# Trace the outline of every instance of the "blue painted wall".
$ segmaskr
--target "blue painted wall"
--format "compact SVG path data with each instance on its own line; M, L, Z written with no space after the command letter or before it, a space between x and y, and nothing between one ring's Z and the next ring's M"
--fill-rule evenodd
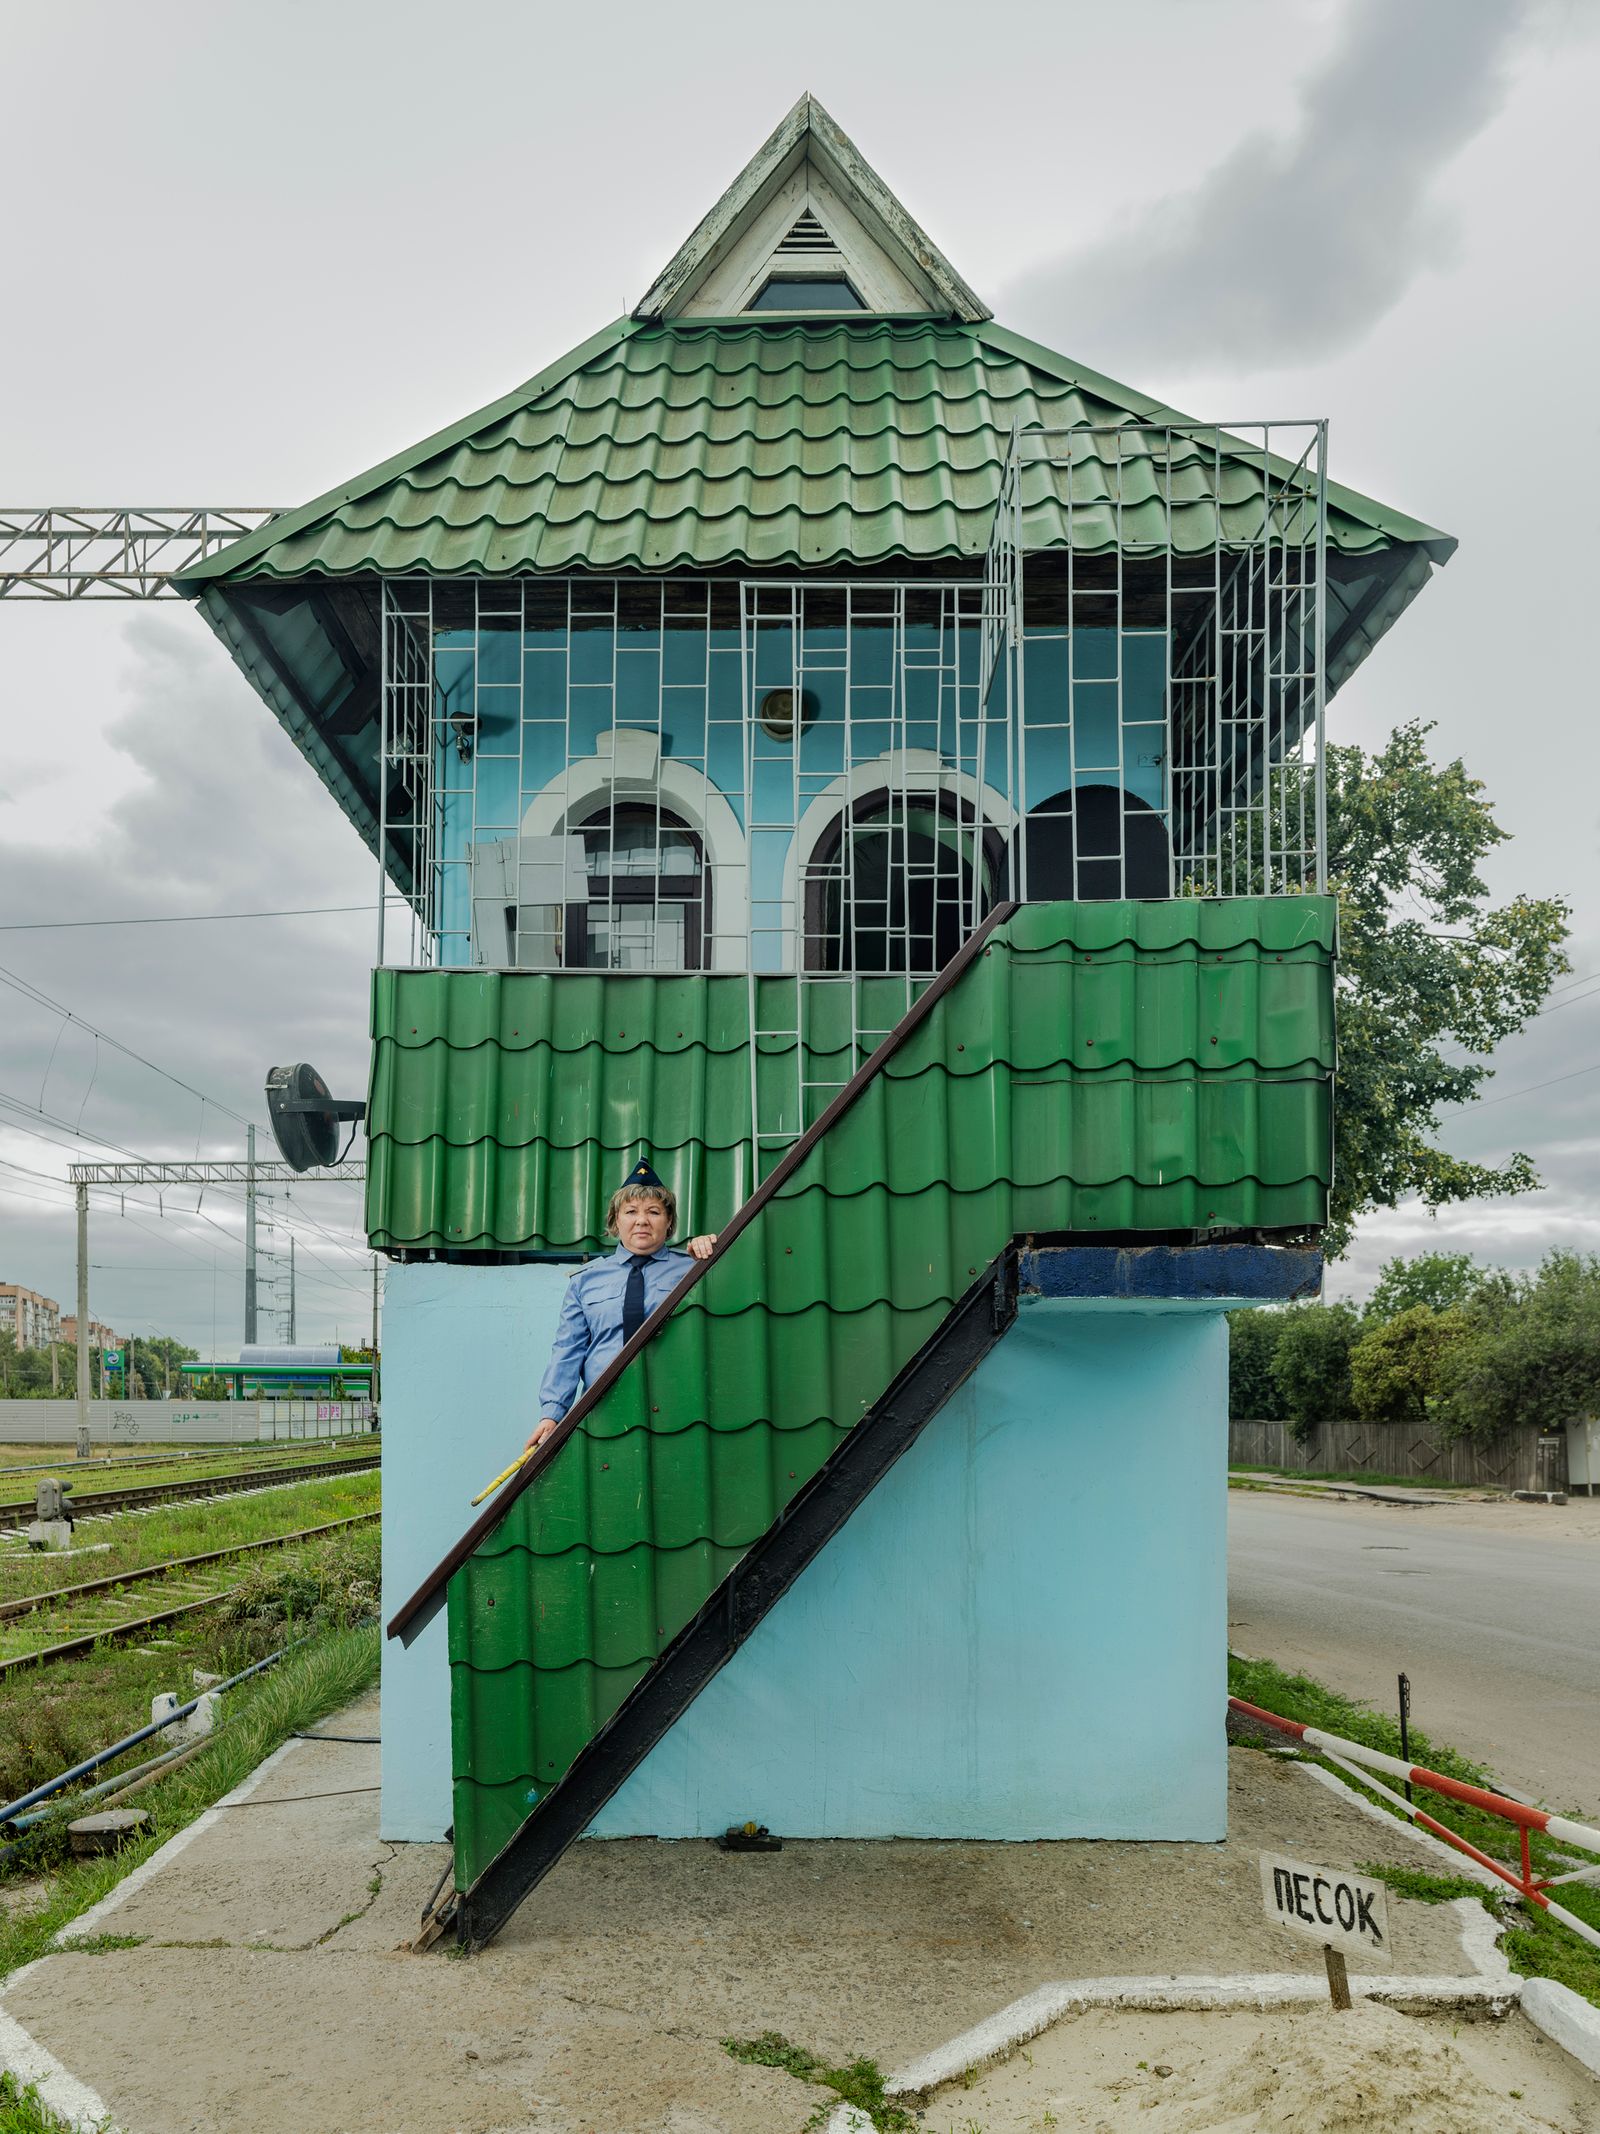
M446 632L434 647L439 716L470 722L474 746L464 756L453 739L441 739L434 763L440 862L463 861L469 842L514 835L531 801L573 760L593 757L599 736L617 725L659 732L663 754L700 769L742 818L745 811L744 652L738 630L702 628L553 630L506 627ZM807 628L801 670L815 713L801 735L798 769L803 806L845 769L846 716L853 761L874 760L892 748L929 749L970 772L977 743L981 646L975 625L947 632L915 623L905 631L905 666L897 671L895 633L864 625ZM1119 784L1154 808L1164 805L1166 637L1160 632L1080 627L1070 634L1032 630L1026 658L1026 809L1076 784ZM752 741L759 820L781 824L794 804L794 746L758 731ZM796 670L793 631L765 623L756 637L753 694L791 685ZM444 865L439 919L448 960L466 961L470 916L465 871ZM1011 790L1004 722L997 720L983 738L983 778L1002 793ZM783 842L770 836L755 841L756 899L778 896Z
M1044 1301L1025 1304L1014 1329L604 1810L594 1834L706 1835L753 1816L788 1834L1218 1838L1224 1830L1226 1327L1218 1299L1205 1305ZM386 1619L467 1526L470 1498L523 1444L569 1268L392 1267L385 1302L383 1611ZM449 1674L443 1611L409 1650L384 1643L382 1834L397 1841L440 1839L450 1820Z
M461 1535L472 1517L469 1498L518 1453L537 1415L535 1391L549 1354L569 1267L550 1263L504 1268L418 1264L391 1266L385 1285L384 1331L382 1611L385 1622ZM450 1687L444 1610L408 1649L386 1640L381 1661L382 1836L417 1842L441 1838L450 1822Z
M595 1823L592 1835L706 1836L750 1817L788 1835L1215 1840L1225 1835L1226 1323L1217 1308L1078 1305L1045 1301L1025 1308L1012 1331L617 1794Z

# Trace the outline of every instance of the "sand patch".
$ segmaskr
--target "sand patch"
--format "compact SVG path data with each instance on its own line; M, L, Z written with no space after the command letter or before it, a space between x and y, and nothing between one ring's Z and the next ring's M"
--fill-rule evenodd
M1516 2015L1498 2023L1408 2016L1377 2003L1362 2003L1337 2017L1330 2010L1166 2016L1094 2012L1062 2023L969 2089L947 2088L927 2109L929 2127L981 2128L984 2134L1033 2134L1051 2127L1070 2134L1331 2134L1594 2134L1600 2127L1600 2090L1576 2064Z

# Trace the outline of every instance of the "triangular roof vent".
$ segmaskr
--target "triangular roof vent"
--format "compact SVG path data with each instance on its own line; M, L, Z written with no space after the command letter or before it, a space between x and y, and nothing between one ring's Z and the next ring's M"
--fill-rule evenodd
M954 317L973 324L992 315L814 97L808 93L801 98L667 266L633 315L642 320L676 317L727 317L773 310ZM814 280L816 303L809 303L796 278Z
M836 250L833 240L812 209L808 208L798 219L776 249L776 257L803 256L819 252L832 252Z

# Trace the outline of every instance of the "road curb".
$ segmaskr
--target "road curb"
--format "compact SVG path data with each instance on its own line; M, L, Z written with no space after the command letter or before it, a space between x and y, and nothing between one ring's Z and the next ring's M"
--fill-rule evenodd
M1595 2076L1600 2079L1600 2010L1563 1984L1545 1977L1524 1979L1520 1996L1520 2007L1531 2023Z
M1222 1975L1155 1975L1058 1981L1041 1986L888 2077L885 2094L897 2100L921 2100L948 2083L1007 2059L1022 2045L1068 2015L1094 2009L1163 2012L1282 2008L1321 2005L1328 1999L1326 1982L1317 1972ZM1407 2009L1469 2011L1500 2016L1517 2004L1520 1986L1497 1945L1497 1928L1474 1898L1453 1902L1464 1953L1476 1968L1471 1973L1446 1976L1362 1974L1349 1978L1352 1995ZM827 2134L852 2134L861 2121L842 2116L850 2107L839 2107L827 2122Z

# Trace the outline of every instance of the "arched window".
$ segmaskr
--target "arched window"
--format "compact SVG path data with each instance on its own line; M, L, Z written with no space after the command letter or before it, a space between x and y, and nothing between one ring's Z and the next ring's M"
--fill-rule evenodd
M993 904L1005 861L1000 835L977 821L970 800L936 792L892 793L885 789L854 799L818 843L806 868L806 969L901 974L934 973L944 966Z
M565 957L567 967L684 971L706 968L711 937L710 882L700 837L676 816L650 805L624 804L599 810L577 825L584 843L588 901L567 906Z
M1087 784L1055 794L1028 812L1020 833L1026 838L1026 888L1029 901L1094 901L1120 899L1166 899L1170 893L1170 840L1164 816L1136 796L1112 785Z

